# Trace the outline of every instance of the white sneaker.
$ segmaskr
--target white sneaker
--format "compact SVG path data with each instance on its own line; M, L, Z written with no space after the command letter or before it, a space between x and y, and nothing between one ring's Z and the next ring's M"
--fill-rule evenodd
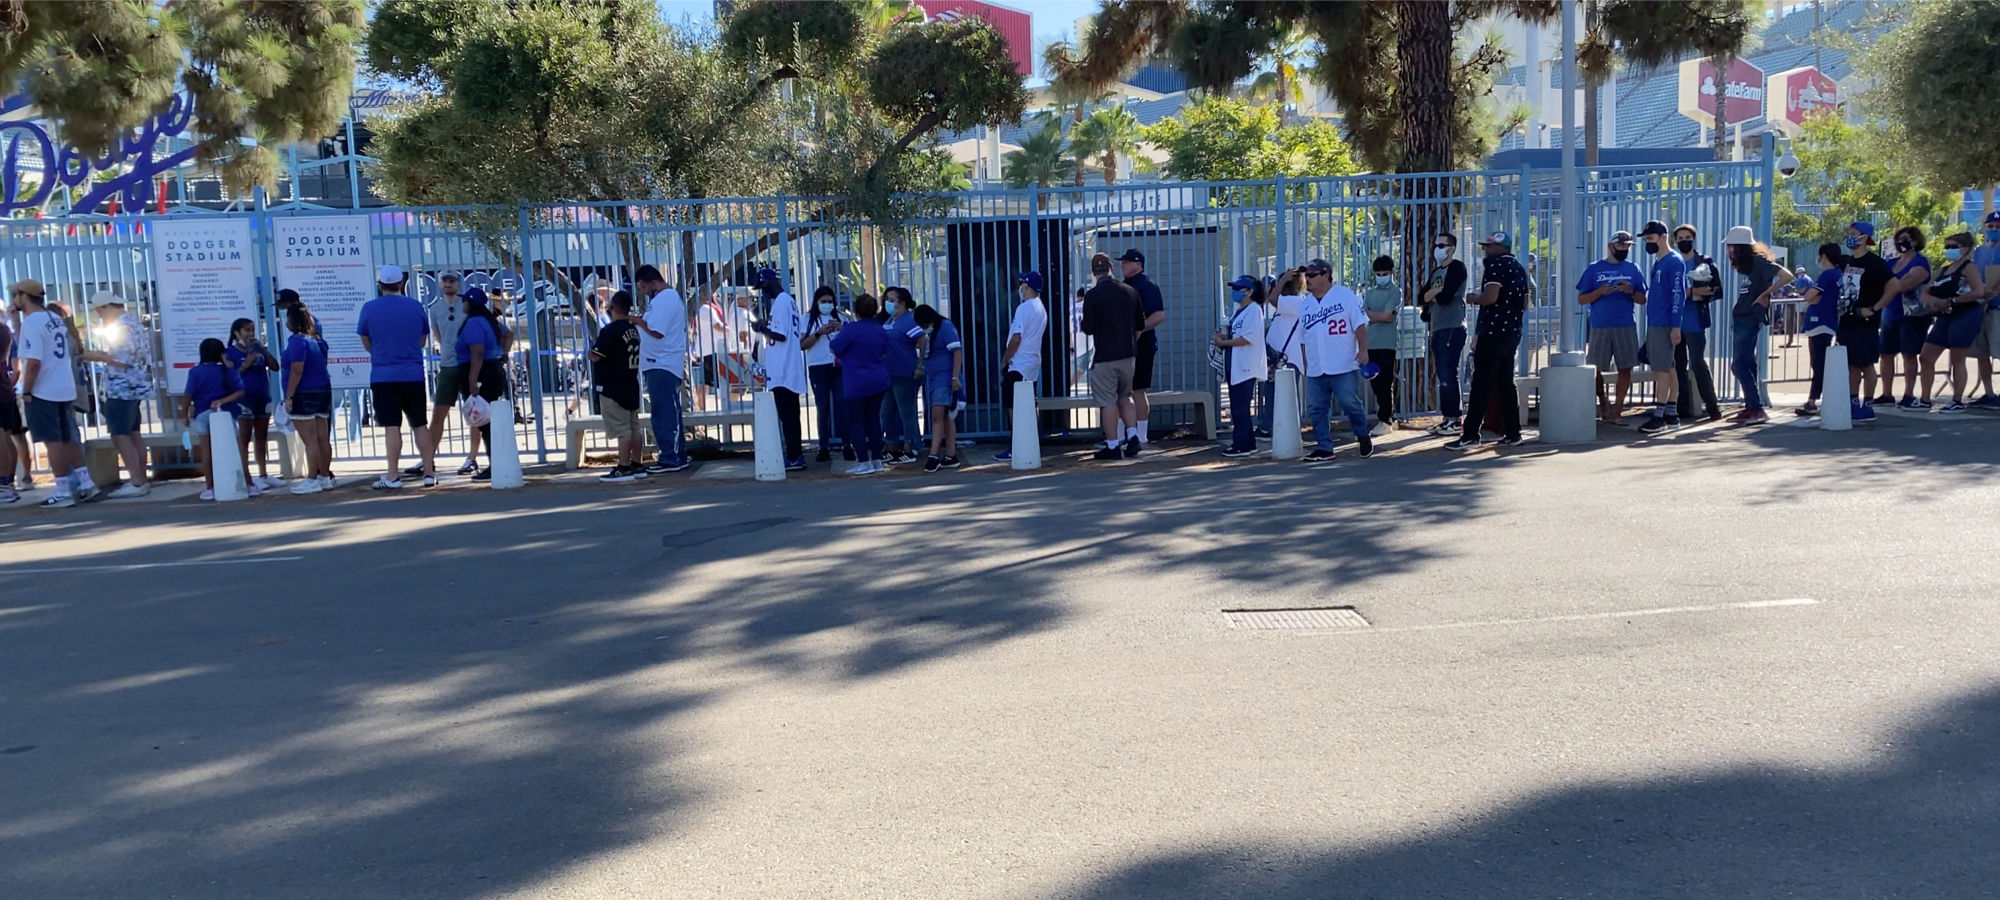
M1384 437L1390 433L1391 429L1386 423L1378 422L1369 433L1372 438Z
M403 482L399 479L391 480L385 476L379 478L370 486L376 490L400 490L403 486Z
M855 476L872 474L874 471L870 463L858 463L846 470L846 475Z
M40 506L44 508L68 508L76 505L74 498L66 493L59 495L52 495L41 502Z
M264 489L254 478L247 483L248 496L253 497L261 496Z
M260 476L257 480L263 488L274 489L282 488L287 486L286 480L280 477L270 477Z
M312 494L321 492L322 488L316 479L307 478L299 481L290 487L290 493L296 495Z
M336 485L335 479L330 476L321 476L316 480L322 490L332 490Z
M142 497L149 495L151 490L150 485L139 485L128 482L109 492L106 499L126 499Z
M199 494L199 499L205 501L211 501L215 500L215 492L211 489L205 489Z

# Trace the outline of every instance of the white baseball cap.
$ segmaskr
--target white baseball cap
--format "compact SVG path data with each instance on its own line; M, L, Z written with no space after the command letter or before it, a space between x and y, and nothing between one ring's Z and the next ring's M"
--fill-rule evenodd
M397 284L402 282L405 276L402 267L392 264L380 266L376 280L380 284Z

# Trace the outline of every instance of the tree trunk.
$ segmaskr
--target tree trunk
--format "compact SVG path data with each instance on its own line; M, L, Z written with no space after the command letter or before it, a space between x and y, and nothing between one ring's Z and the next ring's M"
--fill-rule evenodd
M1730 106L1727 94L1727 72L1733 61L1731 57L1725 55L1711 58L1716 71L1716 105L1714 145L1714 156L1717 161L1725 161L1729 159L1729 135L1728 114Z
M1285 64L1282 58L1277 61L1275 68L1277 84L1280 126L1284 126L1287 120L1286 111L1286 104L1289 100L1288 85L1285 73Z
M1080 101L1073 109L1070 132L1072 144L1074 141L1074 136L1084 120L1084 106ZM1085 160L1079 156L1073 178L1073 187L1082 188L1085 184Z
M1453 112L1455 106L1451 80L1454 44L1451 23L1451 4L1442 2L1406 2L1396 4L1398 76L1402 92L1399 136L1403 144L1398 173L1450 171L1454 145Z
M1593 167L1599 165L1599 116L1598 107L1600 95L1600 86L1597 80L1586 78L1583 87L1583 96L1584 166Z
M1118 156L1115 150L1107 150L1104 155L1104 162L1103 183L1107 186L1114 186L1116 181L1117 163Z

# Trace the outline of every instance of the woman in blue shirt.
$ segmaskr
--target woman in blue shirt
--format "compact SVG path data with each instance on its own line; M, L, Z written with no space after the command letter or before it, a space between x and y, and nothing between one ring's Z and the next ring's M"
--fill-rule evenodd
M841 372L842 407L840 419L847 427L847 445L855 452L857 464L848 470L848 475L865 475L883 472L882 401L889 390L890 378L885 362L890 338L876 317L877 301L872 295L860 294L854 300L855 321L844 325L830 338L830 349L838 361Z
M912 294L904 287L892 286L884 289L883 299L888 320L884 324L888 345L885 363L889 376L890 385L882 407L882 424L888 449L884 461L892 464L918 462L915 446L923 439L919 423L920 409L918 395L923 369L918 354L918 340L924 330L916 324Z
M956 452L955 416L958 392L962 389L963 348L959 333L953 323L928 304L917 307L914 316L917 326L928 333L923 372L926 400L931 410L932 430L929 455L925 462L924 472L933 473L943 468L956 468L961 464Z
M221 339L207 338L201 342L198 349L200 362L188 374L180 409L181 418L196 435L211 436L210 441L197 441L205 485L200 500L215 500L210 414L219 411L229 414L233 420L240 410L235 404L244 396L241 377L225 363L225 348Z
M477 287L465 290L462 300L468 317L461 329L455 345L457 363L465 367L466 376L461 388L461 399L476 395L490 404L506 396L509 389L500 321L488 306L485 293ZM489 422L479 426L480 437L491 448L491 427ZM471 476L473 481L491 481L490 465ZM427 487L436 485L435 477L427 475L422 483Z
M1944 254L1947 264L1932 284L1923 290L1924 301L1936 313L1921 356L1921 398L1927 406L1930 400L1938 358L1949 350L1952 401L1936 411L1945 414L1965 413L1966 358L1979 333L1984 317L1984 285L1979 269L1971 257L1975 244L1971 234L1962 232L1946 239Z
M244 411L238 422L240 456L249 460L253 446L259 475L248 482L254 496L263 488L283 487L284 480L269 478L269 426L272 419L270 373L279 370L279 359L258 340L256 323L249 318L239 318L232 323L230 341L225 351L225 363L237 372L243 383L244 396L239 404Z
M301 304L288 309L286 326L291 335L282 354L282 365L285 407L303 444L307 460L307 474L290 488L293 494L308 494L330 489L335 485L329 468L332 454L330 441L332 397L327 361L327 345L309 311Z
M1822 395L1826 354L1833 341L1838 325L1838 310L1839 284L1846 261L1840 243L1827 242L1819 245L1817 257L1822 270L1811 288L1805 292L1802 329L1807 336L1812 373L1808 402L1793 411L1798 416L1814 416L1819 414L1819 400Z
M1881 395L1875 402L1882 405L1893 401L1898 356L1902 361L1904 389L1899 408L1926 409L1931 407L1929 400L1916 397L1918 359L1932 323L1933 312L1923 298L1923 290L1931 280L1931 263L1923 253L1927 243L1922 230L1914 226L1907 226L1895 232L1893 239L1898 255L1893 264L1896 295L1883 310L1883 353L1880 365Z

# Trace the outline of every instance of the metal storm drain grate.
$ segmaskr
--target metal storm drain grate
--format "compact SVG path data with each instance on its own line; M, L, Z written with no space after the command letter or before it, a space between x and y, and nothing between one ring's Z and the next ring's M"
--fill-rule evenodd
M1310 629L1350 629L1371 627L1370 623L1352 606L1254 610L1240 609L1222 611L1225 620L1232 628L1250 630Z

